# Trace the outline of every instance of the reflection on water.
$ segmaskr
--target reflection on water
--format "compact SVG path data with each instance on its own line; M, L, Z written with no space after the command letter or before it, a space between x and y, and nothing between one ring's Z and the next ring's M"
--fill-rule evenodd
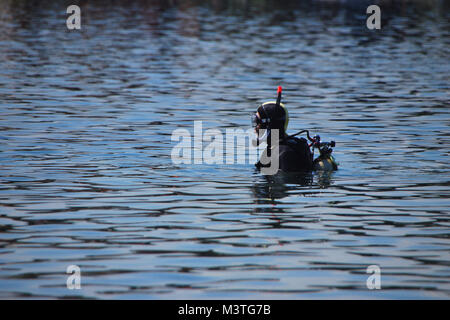
M79 2L82 9L82 31L68 31L65 26L65 2L2 1L0 7L0 298L23 297L150 298L448 298L450 273L449 212L450 181L449 168L449 1L414 1L382 2L382 30L370 32L365 26L365 1L211 1L189 2L151 1ZM192 129L194 120L203 120L204 129L248 128L249 114L262 102L273 98L275 87L282 84L290 117L290 133L306 128L326 140L336 140L335 155L340 164L339 171L326 174L261 176L252 165L174 165L170 159L172 130L179 128ZM82 290L67 290L65 269L73 263L81 268ZM368 290L366 267L375 264L382 268L381 290Z
M262 176L263 182L261 183L255 183L251 188L256 199L261 200L269 200L273 201L276 199L282 199L286 197L291 193L297 190L301 190L313 185L314 179L313 174L295 174L281 172L275 175L266 175ZM325 188L330 185L331 181L332 172L317 172L316 179L318 180L318 184L321 188Z

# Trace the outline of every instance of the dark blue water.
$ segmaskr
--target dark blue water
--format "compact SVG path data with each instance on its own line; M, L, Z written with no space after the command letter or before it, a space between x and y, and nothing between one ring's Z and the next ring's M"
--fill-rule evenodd
M138 298L153 299L266 298L281 299L320 298L449 299L450 287L450 160L450 80L450 14L448 0L382 5L382 30L367 30L365 5L310 1L275 4L269 1L187 2L178 5L138 2L81 2L82 30L68 31L65 24L67 3L0 1L0 298ZM317 173L304 177L266 177L255 171L252 164L174 164L171 159L173 130L183 128L193 133L194 120L202 120L204 129L249 128L251 113L260 102L273 99L277 85L284 87L284 101L290 113L289 133L306 128L338 143L334 152L341 168L332 174ZM381 270L381 290L369 290L366 285L368 265L378 265ZM81 291L66 288L68 265L78 265L81 270Z

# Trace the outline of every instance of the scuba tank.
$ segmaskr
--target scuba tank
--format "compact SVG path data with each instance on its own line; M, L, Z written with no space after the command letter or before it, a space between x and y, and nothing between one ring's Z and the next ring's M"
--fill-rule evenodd
M309 147L312 148L313 170L320 171L329 171L338 170L338 164L332 154L333 149L336 145L335 141L327 142L322 142L320 136L316 134L312 139L310 136L308 130L303 130L295 134L290 135L286 138L290 138L298 135L302 133L306 133L307 137L310 142ZM314 152L315 148L319 150L319 154L314 160Z
M315 159L313 161L314 170L329 171L337 170L338 166L337 163L332 155L333 147L335 147L335 141L327 142L320 142L320 136L316 135L312 144L313 150L313 156L314 154L314 150L316 147L319 151L319 156Z

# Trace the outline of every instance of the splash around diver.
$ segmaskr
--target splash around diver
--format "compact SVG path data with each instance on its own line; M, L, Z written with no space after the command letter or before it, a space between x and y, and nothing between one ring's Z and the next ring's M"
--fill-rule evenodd
M258 145L263 141L267 140L267 147L260 159L255 165L257 169L262 170L272 165L265 160L268 158L278 161L278 166L277 171L286 172L294 172L333 171L338 169L338 165L332 153L336 144L334 141L326 142L321 141L320 135L310 136L309 130L302 130L289 136L286 132L288 126L289 118L287 109L281 101L282 88L279 85L277 93L277 100L263 103L258 108L255 114L252 115L252 124L255 130L256 136L256 144ZM306 134L307 139L295 137L301 134ZM314 152L316 148L319 152L318 156L314 159ZM272 147L274 138L278 142ZM277 156L276 160L271 156Z

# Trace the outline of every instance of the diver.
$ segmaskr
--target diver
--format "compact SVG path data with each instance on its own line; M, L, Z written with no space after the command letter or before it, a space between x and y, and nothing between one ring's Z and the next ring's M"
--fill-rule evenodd
M261 141L267 140L267 147L260 159L255 165L258 169L272 166L266 161L268 156L272 162L275 158L271 158L272 154L278 154L278 158L274 160L278 160L278 169L284 172L310 172L313 170L337 170L337 165L331 153L332 149L335 145L335 141L327 142L321 142L318 135L311 138L308 130L304 130L292 135L287 135L286 131L288 126L289 120L288 112L285 106L281 101L282 88L279 86L277 92L278 96L276 101L265 102L258 107L257 111L252 117L252 122L257 136L256 141L258 146ZM304 137L298 138L295 136L306 132L310 145ZM314 148L319 149L320 155L314 160ZM275 146L272 146L272 134L278 142ZM264 130L264 134L260 138L260 130ZM264 157L265 161L261 161Z

